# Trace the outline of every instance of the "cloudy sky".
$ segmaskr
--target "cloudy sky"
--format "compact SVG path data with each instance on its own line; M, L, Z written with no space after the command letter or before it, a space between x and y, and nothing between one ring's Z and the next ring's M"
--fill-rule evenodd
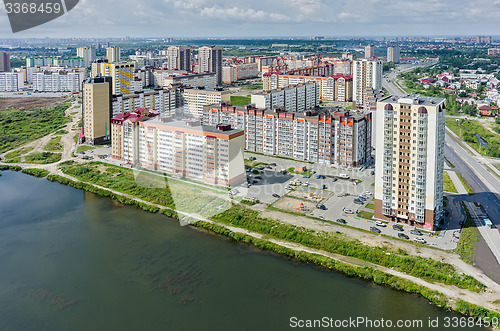
M79 4L67 14L53 21L27 31L12 34L4 6L1 4L0 27L0 37L121 37L127 35L133 37L243 37L280 36L412 36L475 35L479 34L500 35L500 0L300 0L117 0L80 0Z

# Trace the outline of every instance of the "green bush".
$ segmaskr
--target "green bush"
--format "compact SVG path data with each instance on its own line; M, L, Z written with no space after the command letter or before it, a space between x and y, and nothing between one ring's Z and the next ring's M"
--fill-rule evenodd
M22 172L29 175L40 178L46 177L49 173L50 172L44 169L30 168L32 169L23 169Z
M47 164L56 162L60 161L62 157L62 153L42 152L37 152L39 153L34 153L26 155L25 158L25 163L43 164Z

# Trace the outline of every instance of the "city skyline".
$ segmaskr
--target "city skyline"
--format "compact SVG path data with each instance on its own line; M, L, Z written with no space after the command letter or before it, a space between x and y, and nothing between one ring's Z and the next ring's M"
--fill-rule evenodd
M368 30L370 36L392 36L397 34L401 36L418 35L464 35L491 34L489 21L500 16L500 0L490 1L486 0L460 1L451 3L443 0L405 1L400 0L392 3L389 7L379 0L330 1L324 0L254 1L250 4L241 0L237 0L230 3L223 0L190 0L186 1L170 0L160 1L146 0L139 3L131 0L124 0L119 9L110 2L98 2L94 0L83 0L71 11L65 15L43 25L15 34L11 32L5 8L1 6L4 15L0 15L0 36L17 38L30 37L117 37L127 35L133 37L158 35L157 31L163 31L162 35L179 38L196 36L205 37L251 37L266 36L270 37L303 36L356 36L365 35Z

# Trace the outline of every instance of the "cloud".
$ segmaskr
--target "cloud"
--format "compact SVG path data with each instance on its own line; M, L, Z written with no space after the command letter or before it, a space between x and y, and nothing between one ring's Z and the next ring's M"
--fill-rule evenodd
M268 20L279 21L290 21L290 18L285 15L277 13L269 13L265 11L261 10L248 9L244 9L236 7L228 8L209 7L205 7L200 9L200 15L206 17L212 18L216 18L222 20L230 20L253 21L260 21L260 22Z

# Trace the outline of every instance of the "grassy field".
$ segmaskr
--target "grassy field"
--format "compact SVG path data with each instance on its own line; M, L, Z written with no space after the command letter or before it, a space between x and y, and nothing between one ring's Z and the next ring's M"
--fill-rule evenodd
M251 103L251 97L249 96L231 96L230 99L231 105L236 106L244 106Z
M357 213L357 216L365 219L372 219L374 215L374 213L362 210Z
M446 121L446 126L450 128L454 133L460 136L468 144L482 155L485 156L496 157L500 157L500 134L495 134L488 130L477 121L475 120L468 120L460 119L457 123L457 119L448 118ZM488 149L479 144L476 134L479 134L482 139L488 143Z
M25 163L43 164L47 164L56 162L60 161L62 157L62 153L42 152L38 152L40 153L35 153L29 154L25 156Z
M366 204L365 208L374 210L374 205L375 204L370 203Z
M0 153L4 152L26 143L40 138L50 133L59 130L70 120L64 116L64 112L69 106L66 104L57 106L52 109L31 109L27 110L7 109L0 110Z
M49 151L63 151L64 148L62 143L61 142L61 136L54 136L56 137L52 137L46 145L45 144L44 150Z
M30 146L28 147L24 147L19 149L5 154L5 158L7 159L11 159L16 158L24 154L31 152L34 148L35 147Z
M458 192L453 183L448 173L448 172L445 171L444 174L444 191L455 193L459 193Z
M472 220L471 216L466 206L465 206L462 201L462 205L465 211L467 216L458 245L454 252L460 255L461 259L470 264L474 264L475 260L477 243L479 241L480 235L479 231Z
M79 153L83 151L84 152L86 151L95 149L97 147L92 146L84 145L77 147L77 153Z
M474 191L472 187L467 182L463 177L461 174L457 173L458 178L459 178L467 192L467 193L471 194L475 192Z
M258 90L263 88L263 85L261 84L257 85L253 85L247 86L240 88L243 90Z

